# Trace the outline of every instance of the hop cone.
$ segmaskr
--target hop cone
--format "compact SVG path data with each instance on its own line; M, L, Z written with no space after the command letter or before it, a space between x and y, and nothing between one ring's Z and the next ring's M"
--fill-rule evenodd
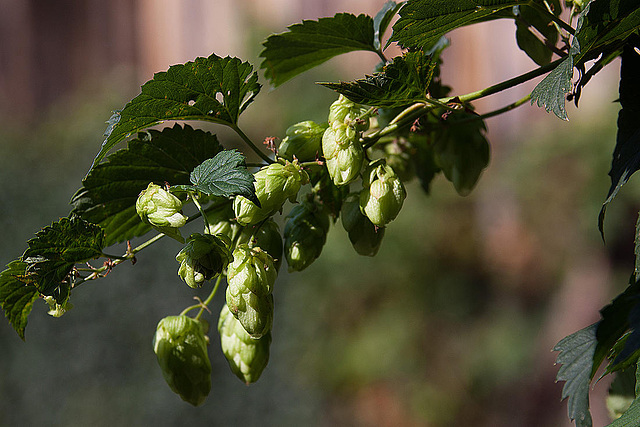
M204 234L216 235L221 234L226 236L231 240L235 237L235 233L240 229L237 223L231 221L235 216L231 203L226 203L211 210L206 210L206 216L209 227L205 226Z
M305 202L295 206L287 216L288 220L285 227L284 234L285 255L289 266L289 271L302 271L320 256L323 247L325 243L330 224L328 216L319 206L309 201Z
M286 162L286 164L274 163L264 167L255 174L255 184L256 195L261 204L261 208L242 196L236 196L234 203L234 210L238 223L244 226L254 224L268 218L280 210L287 199L294 201L301 186L309 181L307 174L300 167L296 162Z
M240 322L246 331L254 338L260 338L270 331L273 319L273 301L272 290L277 276L277 272L271 256L259 248L250 248L245 245L239 245L233 253L234 260L229 266L227 272L228 287L226 293L226 301L229 309Z
M278 155L289 160L296 158L301 161L313 161L321 150L322 136L328 125L320 125L312 121L304 121L289 127L286 131L286 136L279 145L278 151Z
M218 325L218 330L220 335L222 351L233 373L244 382L248 384L252 383L258 380L269 360L269 351L271 340L271 334L269 333L258 339L252 338L245 330L238 320L235 318L226 305L224 305L220 314Z
M358 254L366 256L375 256L380 248L385 231L385 228L381 228L374 225L360 210L359 197L357 194L353 194L344 201L341 211L341 220L344 228L347 232L352 245Z
M369 121L368 117L363 117L367 114L367 109L351 101L342 95L340 95L337 101L336 101L330 106L328 120L329 124L337 122L352 126L357 131L361 132L366 131L369 127Z
M356 179L362 167L364 159L364 151L359 140L359 135L352 127L340 122L335 122L323 133L322 144L322 148L328 172L336 186L346 185Z
M183 243L184 241L178 229L185 225L187 218L181 213L182 203L178 198L158 185L151 182L145 190L141 192L136 201L136 210L141 220L161 232Z
M220 274L228 265L232 257L228 247L231 243L229 239L223 235L219 237L207 234L203 235L195 233L188 238L186 243L182 250L177 254L176 259L180 264L178 274L187 285L193 288L200 287L205 280L209 280Z
M166 382L175 393L179 394L182 399L196 406L204 402L211 389L211 366L207 351L207 346L202 324L194 319L184 315L166 317L159 322L153 341L154 351Z
M245 227L240 234L237 241L237 245L245 244L250 248L259 247L270 255L273 259L277 272L279 269L282 261L283 247L283 242L279 227L271 218L259 224Z
M365 171L363 181L363 189L360 194L360 207L362 211L370 220L374 224L379 227L383 227L394 219L401 209L406 196L406 192L402 183L395 173L392 168L385 164L384 161L374 161Z

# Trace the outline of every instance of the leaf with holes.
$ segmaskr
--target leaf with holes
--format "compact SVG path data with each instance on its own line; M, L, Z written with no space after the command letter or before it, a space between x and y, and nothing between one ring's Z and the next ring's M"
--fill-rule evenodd
M27 319L32 309L34 302L38 299L39 295L38 291L26 274L26 270L27 264L18 260L14 260L8 264L6 269L0 273L0 304L6 317L14 329L23 340L25 339L25 330L27 323Z
M214 54L206 58L198 58L194 61L172 66L165 72L155 73L154 78L142 86L141 93L128 103L123 110L112 116L100 151L94 160L92 168L100 162L112 147L134 133L167 120L202 120L235 127L239 116L253 100L260 90L257 73L253 71L252 65L237 58L226 57L222 59Z
M221 197L231 197L237 195L243 196L251 201L260 207L260 203L255 193L254 183L255 177L247 170L244 156L236 150L226 150L219 153L214 157L206 160L194 169L190 177L192 185L180 185L170 188L175 191L198 191L209 195Z
M152 230L150 226L142 222L137 214L135 204L139 193L147 187L150 181L162 186L166 181L169 185L190 184L189 176L196 166L220 152L222 148L214 134L200 130L195 130L187 125L181 126L176 124L171 128L166 128L161 131L151 130L139 133L136 139L129 141L127 149L122 149L108 156L106 161L94 167L83 181L83 187L75 193L71 201L73 207L72 214L77 214L86 220L101 225L106 233L106 246L141 236Z

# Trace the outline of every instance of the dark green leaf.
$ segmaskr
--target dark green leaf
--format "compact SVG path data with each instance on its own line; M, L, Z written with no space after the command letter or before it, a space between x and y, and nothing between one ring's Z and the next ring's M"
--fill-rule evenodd
M552 50L545 44L544 40L540 40L531 29L535 29L537 33L541 34L550 45L554 46L558 39L558 33L557 28L553 25L549 16L542 14L534 7L524 5L517 8L518 12L516 16L516 39L519 47L535 62L539 65L545 65L551 62ZM557 1L554 5L554 13L559 14L562 10Z
M247 170L244 156L236 150L226 150L219 153L214 157L206 160L192 171L190 178L192 185L179 185L171 188L180 191L198 191L209 195L221 197L231 197L237 195L241 195L250 200L260 207L260 203L255 193L254 182L254 176Z
M592 420L589 410L589 386L592 378L591 374L594 363L594 355L597 344L596 331L598 323L587 327L564 338L554 347L554 351L560 351L556 363L561 364L556 379L560 381L566 381L562 391L562 399L568 398L567 404L569 418L576 421L576 427L592 427Z
M431 183L437 174L441 171L440 167L436 163L434 151L429 139L423 135L412 133L409 136L410 143L416 148L416 153L410 157L414 163L416 174L425 193L429 194Z
M622 416L611 423L606 427L635 427L640 425L640 368L636 367L636 391L635 389L636 398Z
M128 148L120 150L108 156L107 161L97 165L83 181L83 187L72 197L73 213L91 222L101 225L105 229L107 246L143 235L151 230L150 226L142 222L136 212L135 204L139 193L147 187L150 181L162 186L167 181L170 185L190 184L190 174L197 165L219 153L222 149L215 135L199 130L195 130L188 125L182 126L176 124L171 128L165 128L162 132L154 130L139 133L136 139L129 141Z
M565 95L571 92L572 86L571 80L573 73L573 57L570 53L566 58L543 79L534 89L531 94L531 104L536 103L538 107L544 107L547 112L551 111L558 117L563 120L568 120L565 107Z
M134 133L167 120L203 120L231 126L236 124L239 116L253 100L260 90L260 85L257 81L257 74L250 63L231 57L220 58L214 54L206 58L198 58L194 61L172 66L165 72L155 73L154 78L142 86L141 93L126 105L123 110L112 116L100 151L94 161L92 167L98 164L112 147Z
M261 66L273 86L277 86L303 72L321 64L337 55L360 50L376 52L373 19L369 16L362 14L358 16L346 13L338 13L334 17L322 18L316 21L306 20L301 23L290 26L287 32L269 36L263 44L264 48L260 55L264 59Z
M426 100L429 85L438 61L431 56L427 56L421 51L407 53L400 57L394 58L393 62L384 66L382 72L352 82L332 83L320 83L344 95L352 101L358 103L372 106L390 108Z
M460 195L467 195L475 186L482 172L489 162L490 153L489 144L484 135L485 127L483 120L474 120L477 116L471 113L460 112L449 115L441 132L434 140L434 158L437 164L442 170L446 178L453 183L456 190Z
M382 39L386 30L394 17L404 2L397 3L394 1L387 1L382 8L376 15L373 22L374 28L374 46L377 50L381 47Z
M408 0L399 12L400 18L393 27L393 33L390 40L398 42L403 48L422 49L426 51L438 41L443 35L457 28L486 19L503 10L525 2L517 0Z
M636 0L612 0L610 1L591 1L584 11L576 36L580 44L581 52L575 59L577 64L599 56L602 51L623 42L633 33L637 34L640 27L640 3Z
M611 184L607 198L603 204L599 217L599 228L604 239L604 219L608 204L614 199L621 188L640 167L640 78L640 55L634 50L634 46L640 46L640 42L635 37L635 43L626 46L622 56L621 77L619 91L621 108L618 118L618 129L615 149L613 155L612 165L609 174L611 178Z
M19 336L24 340L26 335L24 335L28 317L32 309L34 302L39 298L39 293L37 289L26 275L26 270L27 264L19 260L15 260L8 264L6 269L0 275L0 304L6 317Z
M27 265L26 272L33 281L39 292L45 295L53 295L71 270L75 263L86 261L100 256L104 247L104 232L100 226L86 221L78 217L60 219L36 233L36 237L28 241L29 248L24 252L22 259Z

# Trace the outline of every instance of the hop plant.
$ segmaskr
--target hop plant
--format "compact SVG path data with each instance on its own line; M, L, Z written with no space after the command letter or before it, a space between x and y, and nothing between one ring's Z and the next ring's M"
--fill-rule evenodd
M335 185L340 186L348 184L356 179L362 167L364 160L364 151L359 140L359 133L352 127L341 122L336 121L324 132L322 140L322 149L328 171Z
M164 317L158 324L153 341L153 348L165 380L172 390L184 400L196 406L204 402L211 389L211 366L207 351L207 341L205 337L202 323L185 315Z
M203 235L195 233L188 238L186 243L182 250L177 254L176 259L180 264L178 274L186 284L192 288L200 287L204 281L212 279L222 273L232 259L232 256L228 248L231 244L230 240L222 234L217 236L207 234Z
M273 301L272 290L277 276L277 272L271 256L258 247L250 248L246 245L240 245L233 251L233 261L229 266L227 272L228 287L226 293L226 300L228 308L240 322L246 331L254 338L260 338L270 331L273 318Z
M406 194L404 186L391 167L385 164L384 160L378 160L370 164L365 171L363 181L363 189L360 194L360 207L363 214L367 216L372 223L379 227L383 227L393 220L401 210Z
M381 245L385 232L385 228L376 226L360 211L359 194L352 194L342 203L341 216L341 220L344 228L347 232L351 243L358 254L371 257L376 255Z
M182 203L177 197L158 185L150 183L146 189L140 193L136 202L136 210L141 220L161 232L183 243L184 240L180 233L179 228L185 225L187 218L181 213Z
M350 126L359 132L363 132L369 129L369 119L367 113L367 108L353 102L341 94L338 99L329 108L328 121L330 125L336 122L345 124Z
M249 200L242 196L236 196L233 204L237 222L244 226L258 223L268 218L281 209L286 200L294 202L301 186L309 182L308 175L301 168L297 162L287 162L284 165L280 163L273 163L260 169L255 175L255 191L261 207L259 207Z
M218 326L223 354L227 360L232 371L238 378L247 384L253 383L259 379L269 360L269 352L272 334L268 333L258 339L252 338L245 330L242 324L235 318L226 305L224 305L219 316Z
M289 127L286 131L286 137L283 139L278 148L278 155L289 160L296 158L301 161L311 161L316 158L321 149L322 136L327 126L318 124L312 121L304 121Z
M290 272L303 270L319 257L322 251L330 225L329 217L318 205L310 201L307 201L295 206L287 216L288 220L285 226L284 235L285 254Z
M239 235L237 241L237 245L245 244L250 248L259 247L270 255L278 272L282 261L283 249L283 242L279 227L272 218L261 223L254 225L245 227Z
M231 203L226 203L206 212L206 222L204 234L217 235L221 234L233 240L233 239L240 228L238 224L230 219L235 216Z

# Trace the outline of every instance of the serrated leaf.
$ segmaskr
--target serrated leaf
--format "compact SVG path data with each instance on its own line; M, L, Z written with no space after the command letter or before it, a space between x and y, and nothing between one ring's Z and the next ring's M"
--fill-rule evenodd
M27 264L19 260L14 260L8 264L6 269L0 273L0 304L7 319L23 341L25 338L25 329L27 325L28 317L32 309L34 302L39 298L39 293L37 289L26 275Z
M206 160L192 171L190 178L192 185L179 185L172 188L177 190L194 191L199 191L208 195L223 197L232 197L236 195L240 195L248 199L260 207L260 203L255 193L254 183L255 177L247 170L244 156L236 150L226 150L220 152L214 157Z
M621 188L640 167L640 81L638 77L640 73L640 55L634 49L634 45L628 44L623 51L622 58L620 86L620 98L621 109L618 116L618 130L611 168L609 172L611 179L611 185L606 199L599 214L598 226L604 240L604 220L607 206L616 196ZM640 46L636 38L635 46Z
M126 105L123 110L112 116L100 151L94 160L92 168L100 162L111 148L134 133L167 120L203 120L231 126L236 124L239 116L253 100L260 90L257 74L250 63L229 57L221 58L213 54L207 58L198 58L194 61L172 66L165 72L156 73L153 78L142 86L141 93Z
M260 55L264 59L260 67L265 70L265 75L273 86L278 86L299 74L321 64L338 55L354 51L376 51L373 19L369 16L362 14L358 16L347 13L339 13L332 17L322 18L316 21L312 20L305 20L300 23L289 26L287 32L272 35L263 43L264 48Z
M533 90L531 94L531 104L536 103L538 107L544 107L547 112L551 111L559 118L563 120L568 120L565 107L565 100L566 94L570 93L572 88L571 80L573 75L573 57L570 53L565 59L556 66Z
M73 197L71 201L73 208L72 212L91 222L102 225L106 233L106 246L146 234L152 228L141 221L136 211L135 204L139 193L147 187L150 181L162 186L167 181L170 185L190 184L190 174L196 166L223 150L215 135L201 130L195 130L188 125L182 126L176 124L171 128L166 128L161 131L151 130L139 133L136 139L129 141L128 147L109 155L106 161L94 167L83 181L83 186Z
M354 102L377 107L392 108L427 100L428 87L437 65L436 56L428 56L420 51L406 53L400 57L395 57L391 63L384 66L382 72L352 82L330 83L321 83L322 85L342 94Z
M380 49L384 34L392 20L404 2L397 3L394 1L387 1L376 15L373 22L374 28L374 46L376 49Z
M460 195L468 195L475 186L482 172L489 163L490 154L489 143L484 135L485 127L483 120L474 120L477 116L464 112L458 112L450 115L445 122L445 126L441 129L441 133L435 138L433 148L434 158L437 165L443 172L446 178L453 183L456 190Z
M28 241L29 248L22 254L22 259L26 264L26 273L33 281L39 292L45 295L53 295L71 270L75 263L86 261L100 256L104 247L104 232L100 226L86 221L78 217L60 219L36 233L36 237Z
M627 409L621 417L615 420L610 424L606 427L635 427L640 425L640 389L639 391L640 383L640 367L636 366L636 399L632 402L631 406Z
M516 0L408 0L399 12L400 18L393 26L393 33L390 40L397 42L404 48L428 50L432 46L445 34L457 28L487 19L505 9L509 8L524 2Z
M597 322L564 338L554 347L554 351L560 351L555 363L561 364L556 379L558 381L565 381L562 392L562 399L568 398L567 402L568 408L568 415L571 420L575 420L577 427L592 427L592 420L589 410L589 388L595 350L598 343L596 336Z

